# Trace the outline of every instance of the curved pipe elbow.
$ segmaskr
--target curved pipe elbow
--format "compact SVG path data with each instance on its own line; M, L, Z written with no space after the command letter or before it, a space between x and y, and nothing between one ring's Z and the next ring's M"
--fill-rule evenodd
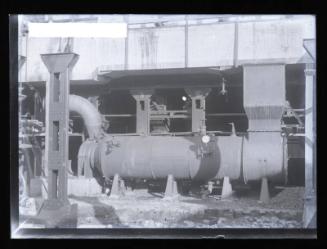
M80 96L74 95L70 95L69 98L69 108L70 112L75 112L79 114L82 118L86 127L88 134L91 139L94 138L98 138L101 133L102 121L102 117L95 106L90 102L86 99Z

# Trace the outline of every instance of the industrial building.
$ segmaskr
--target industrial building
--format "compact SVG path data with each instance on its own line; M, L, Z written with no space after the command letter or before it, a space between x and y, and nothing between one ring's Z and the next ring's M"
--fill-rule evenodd
M283 207L273 203L274 196L294 191L303 194L296 197L301 206L286 212L294 213L301 222L296 227L315 227L316 211L315 129L315 18L307 15L263 16L219 15L21 15L19 22L19 137L20 215L44 222L50 227L60 227L66 215L72 212L72 205L93 198L99 198L115 211L120 224L134 227L123 222L122 206L127 210L142 204L150 217L153 210L168 209L194 201L201 204L201 210L214 210L224 206L229 210L238 203L237 196L255 191L253 200L263 210L283 212ZM126 37L118 38L80 37L32 37L29 32L28 23L64 23L127 23ZM185 206L183 218L199 208ZM150 194L136 199L141 190ZM106 227L116 227L111 221L105 223ZM148 227L161 227L160 223L152 223ZM78 204L78 210L83 210L83 204ZM217 210L216 223L221 215ZM102 207L101 200L95 207ZM210 208L202 208L209 203Z

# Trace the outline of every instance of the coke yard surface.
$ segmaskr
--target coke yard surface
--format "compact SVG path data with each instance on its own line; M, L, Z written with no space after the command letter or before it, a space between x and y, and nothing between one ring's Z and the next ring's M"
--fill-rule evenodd
M73 207L77 207L75 211L70 213L57 225L61 227L77 228L127 228L302 228L303 198L304 187L296 187L280 188L276 187L272 192L271 200L267 203L261 203L257 197L258 192L250 191L239 191L226 199L220 199L220 195L194 196L180 196L173 198L163 198L160 193L152 194L146 190L142 190L127 191L125 195L118 198L109 198L105 193L96 197L82 197L70 196L70 201ZM23 216L23 227L43 228L44 224L32 217L27 216Z

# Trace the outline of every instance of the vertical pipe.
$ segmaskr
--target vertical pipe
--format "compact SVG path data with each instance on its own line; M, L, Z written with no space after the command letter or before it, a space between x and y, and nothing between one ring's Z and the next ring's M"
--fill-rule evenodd
M235 24L234 35L234 59L233 57L234 63L234 67L237 67L238 65L238 23L236 20Z
M126 24L127 22L127 34L125 40L125 52L124 65L124 69L127 70L128 68L128 51L129 37L129 33L128 16L126 16L124 17Z
M185 18L185 68L189 67L188 66L188 33L189 29L188 22L188 15L186 15Z

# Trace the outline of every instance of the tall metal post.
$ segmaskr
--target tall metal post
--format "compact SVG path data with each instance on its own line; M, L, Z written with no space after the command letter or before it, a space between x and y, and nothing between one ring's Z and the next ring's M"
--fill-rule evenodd
M315 61L316 57L315 44L315 40L311 39L309 40L304 40L304 46L310 56L312 61L306 64L305 75L305 192L304 205L303 222L304 227L309 228L316 228L316 162L315 160L316 152L315 148L316 144L315 142L316 138L316 127L315 122L316 118L316 114L315 107L316 109L315 96L316 74Z
M192 100L192 132L201 132L205 133L206 132L205 117L205 100L206 96L210 93L211 89L212 88L186 88L185 91L189 96Z
M77 54L71 53L57 53L53 54L42 54L41 57L50 74L49 80L47 81L46 92L46 129L45 162L48 167L48 198L45 207L52 209L58 209L65 205L69 204L67 193L67 167L69 167L68 154L68 148L69 110L69 88L70 72L77 61L79 57Z
M141 89L139 90L132 90L130 91L132 95L136 101L136 132L140 134L148 135L150 132L150 103L151 99L150 99L153 93L153 90L149 89Z
M19 86L18 84L19 95L18 93L19 107L18 105L19 113L19 119L18 117L19 123L19 131L21 131L21 118L22 112L21 114L22 106L22 102L27 96L22 94L23 86L22 88L21 80L18 80L21 82L18 82ZM26 61L26 57L22 56L20 56L19 59L19 73L22 69L22 68Z

